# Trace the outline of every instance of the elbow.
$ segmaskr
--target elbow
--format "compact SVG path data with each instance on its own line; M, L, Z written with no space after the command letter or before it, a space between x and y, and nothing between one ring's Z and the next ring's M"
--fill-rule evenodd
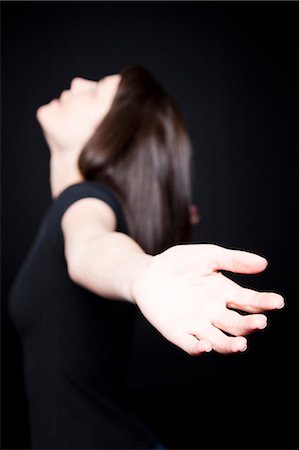
M83 274L82 267L82 263L83 259L82 252L78 252L67 255L66 259L67 265L67 269L68 275L71 280L77 284L80 284L82 281L82 272Z

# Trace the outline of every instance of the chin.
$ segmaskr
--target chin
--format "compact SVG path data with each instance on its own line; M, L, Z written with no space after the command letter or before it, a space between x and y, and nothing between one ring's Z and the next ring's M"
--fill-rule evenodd
M42 128L47 129L49 124L53 121L54 117L52 107L53 104L54 106L56 102L54 100L49 103L41 106L36 110L36 118L39 123L42 127Z

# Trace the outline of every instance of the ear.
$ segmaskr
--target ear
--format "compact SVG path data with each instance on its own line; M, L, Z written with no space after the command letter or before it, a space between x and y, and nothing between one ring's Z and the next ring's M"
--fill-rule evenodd
M197 224L200 222L201 218L199 211L199 209L195 204L191 204L189 207L190 217L190 223L193 225Z

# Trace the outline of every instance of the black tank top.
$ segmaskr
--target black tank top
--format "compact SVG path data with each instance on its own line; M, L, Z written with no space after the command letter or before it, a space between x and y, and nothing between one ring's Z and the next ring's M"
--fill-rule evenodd
M9 315L20 337L23 349L25 385L28 400L31 443L31 449L133 449L152 448L156 436L135 413L131 403L127 380L128 358L137 306L125 301L108 299L99 296L73 282L68 275L64 251L64 242L61 224L62 215L70 205L81 198L94 197L103 200L113 208L117 218L117 231L129 234L119 199L102 184L90 180L68 186L49 206L41 220L38 233L11 287L8 302Z

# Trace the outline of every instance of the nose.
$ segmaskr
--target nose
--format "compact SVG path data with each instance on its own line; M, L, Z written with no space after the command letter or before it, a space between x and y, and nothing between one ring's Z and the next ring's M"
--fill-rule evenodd
M74 92L80 92L80 91L92 88L95 88L97 84L97 82L90 80L85 79L80 77L77 77L73 78L70 85L70 89Z
M82 87L85 83L85 81L87 81L80 77L76 77L72 79L70 85L70 89L73 91L77 91L77 90L82 88Z

